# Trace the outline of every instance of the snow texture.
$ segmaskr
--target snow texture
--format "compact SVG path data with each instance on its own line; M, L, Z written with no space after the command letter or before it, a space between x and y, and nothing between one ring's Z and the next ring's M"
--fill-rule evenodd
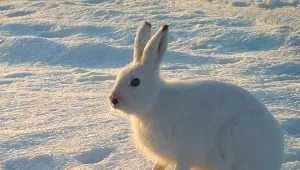
M281 124L285 134L285 154L282 170L300 170L300 21L300 10L299 1L282 0L274 3L249 0L213 0L209 1L201 0L182 1L178 0L83 0L37 1L29 0L19 1L1 0L0 5L0 166L3 170L19 169L108 169L129 169L150 170L153 164L136 149L133 143L128 119L109 107L108 96L120 68L132 61L134 39L137 28L145 21L151 22L154 31L164 24L169 24L170 32L169 47L163 62L162 71L164 76L173 79L188 80L205 78L233 83L248 90L264 103Z

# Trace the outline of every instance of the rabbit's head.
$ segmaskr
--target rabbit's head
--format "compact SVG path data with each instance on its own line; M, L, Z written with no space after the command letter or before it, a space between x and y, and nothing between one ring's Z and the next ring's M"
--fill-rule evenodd
M168 36L168 25L164 25L158 30L156 34L151 37L151 27L150 23L146 22L138 29L137 33L134 46L134 51L133 62L128 65L121 71L117 77L115 85L111 93L110 97L110 101L113 107L119 110L128 114L142 114L146 112L150 108L154 105L157 100L162 82L159 75L160 68L160 64L167 48Z

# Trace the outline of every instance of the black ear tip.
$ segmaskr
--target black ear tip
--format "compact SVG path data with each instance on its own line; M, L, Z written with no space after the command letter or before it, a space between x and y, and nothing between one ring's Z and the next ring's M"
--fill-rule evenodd
M163 25L163 27L162 31L164 31L168 29L169 25Z
M144 24L150 27L152 26L150 23L150 22L145 21Z

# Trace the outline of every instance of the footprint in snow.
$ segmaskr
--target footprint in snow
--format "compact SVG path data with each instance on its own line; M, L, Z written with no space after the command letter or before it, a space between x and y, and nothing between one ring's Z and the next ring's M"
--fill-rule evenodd
M85 26L79 26L71 28L67 28L59 30L53 31L45 32L39 35L39 37L48 38L63 38L73 36L79 34L81 34L93 37L96 36L102 37L105 36L110 35L114 29L110 27L106 26L97 26L87 25Z
M300 159L300 150L296 149L292 149L292 150L287 151L284 156L284 163L291 162L299 161Z
M36 11L32 10L34 11L21 11L13 12L6 15L11 18L12 17L19 17L29 15L36 13Z
M234 32L227 33L216 39L214 39L206 41L205 43L211 44L215 46L219 46L218 50L222 53L232 53L242 52L263 51L267 51L274 50L278 49L284 44L286 35L284 34L262 34L264 33L258 34L251 33L249 32L238 31Z
M9 10L15 8L12 6L7 5L5 6L0 6L0 11L2 11Z
M232 1L231 6L236 7L247 7L251 6L251 3L244 2L240 2L236 1L237 2L233 2Z
M288 133L291 135L300 135L300 119L289 119L284 122L282 124L283 130L284 128L287 132ZM299 153L299 159L300 157L300 151Z
M65 2L61 2L61 4L68 5L77 5L77 3L68 1L63 1Z
M5 40L0 38L0 45L5 42Z
M105 0L85 0L84 3L91 4L97 4L102 3L107 1Z
M14 23L10 23L12 24L7 24L1 27L3 28L0 28L4 31L8 32L11 35L18 35L16 36L23 35L37 35L42 34L51 30L54 26L54 24L41 23L39 24L30 24ZM0 38L0 42L1 44L1 40Z
M91 76L77 79L78 82L91 82L104 81L111 80L115 80L116 76L108 76L98 75L94 75L96 76Z
M189 69L189 67L188 66L180 65L178 66L172 65L168 66L164 66L160 69L165 70L182 70Z
M4 81L0 80L0 85L12 84L13 82L14 81L10 81L2 80Z
M297 33L294 33L290 35L289 36L286 41L286 45L289 47L300 47L300 32L295 32Z
M195 44L192 44L191 49L193 50L197 50L212 49L216 49L219 47L217 46L206 43L202 43L198 44L193 43Z
M300 74L300 64L298 64L294 62L287 62L285 63L274 65L270 67L269 67L267 71L271 74L278 75L284 75L299 76ZM295 78L296 80L296 77Z
M222 20L217 20L216 25L226 27L251 27L255 25L255 22L241 19L220 19Z
M48 166L46 165L53 163L54 159L52 156L48 155L36 155L38 156L31 157L17 158L19 159L10 160L6 162L5 163L3 168L5 169L3 170L21 169L42 169L46 167Z
M103 160L108 157L111 153L115 151L115 149L113 148L98 148L94 149L91 149L93 150L83 152L78 155L74 157L77 161L83 164L94 164L99 162Z
M4 78L23 78L35 75L31 73L22 72L24 73L21 72L19 73L13 73L5 75Z
M35 7L43 7L47 5L45 2L36 2L38 3L34 3L30 6Z
M86 73L90 71L83 69L79 68L75 68L70 71L77 74L80 73Z
M98 11L94 13L94 16L98 17L101 16L101 17L106 15L113 16L118 16L126 14L126 12L119 11L115 10L98 10Z

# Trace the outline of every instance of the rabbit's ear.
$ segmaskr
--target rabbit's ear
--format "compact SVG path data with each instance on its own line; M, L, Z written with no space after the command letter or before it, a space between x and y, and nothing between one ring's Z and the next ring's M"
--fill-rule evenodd
M134 58L133 62L135 63L139 63L141 60L143 53L145 47L151 36L151 24L149 22L145 22L138 30L136 36L134 46Z
M155 68L153 69L158 69L159 67L165 52L167 50L168 40L168 25L164 25L157 31L155 35L152 36L152 37L147 44L144 50L142 61L143 64Z

